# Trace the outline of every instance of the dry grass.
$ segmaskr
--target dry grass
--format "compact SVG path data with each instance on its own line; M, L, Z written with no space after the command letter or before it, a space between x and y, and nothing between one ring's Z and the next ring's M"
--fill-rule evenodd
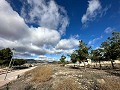
M112 78L105 78L104 81L105 79L105 84L103 84L99 86L100 90L120 90L120 80L119 80Z
M79 90L78 86L79 88L79 84L76 82L75 81L75 80L69 78L62 81L63 82L58 83L55 89L53 90Z
M51 66L50 65L44 66L46 65L42 66L39 66L35 68L32 70L25 72L25 74L18 79L14 81L13 80L10 84L9 82L8 88L9 86L9 90L49 90L50 86L51 88L51 83L50 83L46 81L50 80L53 73L53 70ZM0 88L0 90L8 90L6 85L4 87Z
M102 70L92 69L88 69L88 67L86 71L85 71L81 69L80 70L76 69L67 68L65 67L61 67L57 65L42 65L32 70L27 72L19 78L10 84L9 85L9 90L120 90L120 78L116 76L112 75L110 74L112 73L106 73L106 72ZM5 89L0 89L2 90L6 90L6 86L5 85ZM69 75L70 77L67 76Z
M53 73L52 67L48 65L46 66L40 66L32 70L25 73L25 77L27 77L31 76L32 79L30 80L37 83L42 82L44 82L50 80L51 76Z

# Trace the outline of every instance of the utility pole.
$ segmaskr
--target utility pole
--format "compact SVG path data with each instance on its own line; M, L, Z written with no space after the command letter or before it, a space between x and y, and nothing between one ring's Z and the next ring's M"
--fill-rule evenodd
M9 68L10 68L12 62L12 58L11 59L9 65L6 71L6 74L4 80L6 80ZM15 49L14 48L12 49L13 55L12 57L14 56L14 51Z

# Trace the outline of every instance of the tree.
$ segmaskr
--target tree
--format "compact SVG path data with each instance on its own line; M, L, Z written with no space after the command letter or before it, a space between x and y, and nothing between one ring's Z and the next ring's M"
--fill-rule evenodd
M91 53L91 59L96 62L99 62L100 70L101 68L101 61L103 57L103 49L99 48L95 50L92 50Z
M0 51L0 59L2 63L0 64L8 65L8 64L10 61L13 55L13 53L10 48L6 48L1 50Z
M112 68L114 68L114 63L113 63L115 59L119 58L120 56L120 32L113 32L111 37L108 37L107 41L103 42L101 45L102 48L104 48L104 56L106 60L110 60L111 62Z
M5 60L11 60L13 54L10 48L4 48L6 49L2 49L0 53L1 57L0 55L0 59Z
M88 50L92 47L87 47L87 46L82 40L80 41L79 42L79 48L80 49L76 50L78 55L79 61L80 59L83 63L84 61L84 67L86 71L86 66L85 62L87 59L89 55L89 54Z
M63 65L64 67L66 63L65 58L66 60L66 58L63 54L60 59L60 61Z
M72 63L74 63L74 68L75 66L75 62L76 64L78 56L75 50L70 56Z
M3 55L2 54L2 50L0 50L0 60L2 60Z

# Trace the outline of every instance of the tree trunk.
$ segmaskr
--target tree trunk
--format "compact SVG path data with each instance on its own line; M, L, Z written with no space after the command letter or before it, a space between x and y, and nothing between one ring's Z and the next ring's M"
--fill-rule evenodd
M113 69L114 69L114 64L112 58L111 60L111 64Z
M100 60L99 59L99 64L100 70L102 68Z
M97 67L97 61L95 66Z
M94 66L95 67L97 68L97 61Z
M66 64L62 64L63 68L65 65Z
M80 61L79 63L79 68L80 66Z
M75 67L75 62L74 64L74 69Z
M86 67L85 60L83 60L84 66L85 71L86 71Z

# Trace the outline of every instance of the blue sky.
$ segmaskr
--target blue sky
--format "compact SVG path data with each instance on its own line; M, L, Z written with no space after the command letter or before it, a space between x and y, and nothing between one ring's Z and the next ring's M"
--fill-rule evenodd
M16 48L16 50L15 57L20 58L38 58L42 56L58 58L63 54L67 55L68 54L72 53L72 51L78 47L78 42L79 40L83 40L83 41L94 49L98 48L100 46L101 42L105 41L111 34L112 31L120 31L120 0L66 0L5 0L1 0L0 3L0 22L3 22L3 25L0 25L0 44L1 42L0 49L8 47L12 48Z

